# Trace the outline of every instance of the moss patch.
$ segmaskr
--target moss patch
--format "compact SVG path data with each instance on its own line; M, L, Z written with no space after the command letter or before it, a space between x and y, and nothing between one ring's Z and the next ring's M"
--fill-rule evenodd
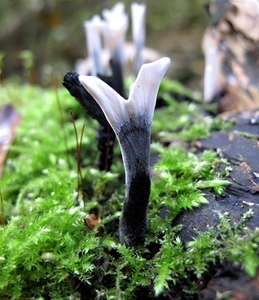
M149 210L149 228L145 247L134 251L118 243L118 225L124 194L124 174L118 148L111 172L106 173L98 171L95 166L97 151L95 145L95 132L98 124L83 114L78 104L65 89L59 89L58 93L64 117L65 140L56 91L29 86L21 86L16 82L5 82L0 88L1 94L7 103L13 103L23 115L23 121L18 130L15 142L10 148L1 184L6 225L0 228L0 296L4 299L79 299L87 296L93 299L137 299L143 295L148 295L151 299L159 295L166 297L178 295L198 293L196 285L198 278L210 272L211 266L217 262L231 261L242 266L249 275L254 276L259 265L258 254L259 231L244 228L245 223L252 215L252 210L245 214L236 225L232 225L227 214L220 216L220 225L216 228L208 228L207 232L198 234L197 238L184 246L178 235L180 226L172 228L171 224L175 217L184 210L197 209L208 202L204 195L204 190L210 188L216 193L223 193L227 182L222 178L224 173L218 172L218 166L225 162L212 151L205 152L201 155L194 154L191 147L187 149L165 147L161 137L166 136L173 137L193 145L196 140L209 135L211 130L227 128L225 124L210 117L204 118L200 107L197 102L183 101L179 103L172 97L172 82L163 82L159 94L168 105L156 111L152 134L156 142L152 146L152 150L159 154L160 158L154 169ZM81 161L85 195L84 200L78 181L76 154L76 139L69 115L70 109L74 113L79 133L86 118L86 125L82 145ZM99 218L94 229L90 231L84 219L91 214ZM163 206L171 207L170 213L163 219L158 215ZM183 95L190 98L193 94L182 87ZM181 291L176 287L181 285Z

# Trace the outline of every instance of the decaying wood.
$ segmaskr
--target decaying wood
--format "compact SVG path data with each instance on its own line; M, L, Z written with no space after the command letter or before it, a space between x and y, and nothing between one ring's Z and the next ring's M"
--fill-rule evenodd
M222 213L227 212L233 223L238 223L241 217L248 209L253 208L254 216L249 220L246 226L252 229L259 228L259 144L258 140L259 136L259 120L258 116L259 110L243 113L233 116L236 122L232 127L228 133L219 132L215 132L208 138L197 143L198 150L207 150L212 149L217 151L221 157L226 158L230 164L231 169L226 179L231 183L226 189L225 194L221 196L217 195L210 190L206 192L206 196L210 203L199 209L192 211L183 213L175 220L175 224L182 224L181 237L183 241L188 242L196 236L195 228L201 231L206 231L207 226L219 225L218 213ZM249 277L240 267L230 264L215 266L214 273L210 279L201 278L202 285L200 295L201 299L238 299L243 300L248 299L259 299L259 294L258 275L254 278ZM198 280L197 285L201 285Z
M217 195L211 190L206 191L206 196L210 204L196 210L185 212L179 215L176 219L174 225L182 224L183 228L181 232L181 236L184 242L191 240L196 234L194 228L205 232L208 226L219 225L218 213L228 212L234 223L240 221L240 216L250 208L253 208L255 216L259 216L259 144L258 140L259 136L259 120L258 111L244 113L231 117L237 122L233 125L228 133L220 132L213 132L209 138L200 141L196 144L198 151L211 150L216 150L220 156L227 159L230 164L231 170L226 178L231 184L226 187L226 193L222 196ZM248 227L252 228L259 227L259 218L255 217L248 222ZM227 166L222 165L222 170Z
M224 112L228 111L241 112L245 110L252 110L259 107L259 67L259 47L259 2L254 0L248 0L244 1L236 0L229 0L221 1L215 0L210 3L209 10L211 17L211 22L204 35L202 45L205 56L204 100L207 102L217 101L218 105L219 111Z
M212 300L217 299L240 300L252 300L259 299L259 278L257 275L253 280L241 270L237 267L229 265L231 266L221 266L217 271L217 272L209 282L206 288L201 291L200 299Z

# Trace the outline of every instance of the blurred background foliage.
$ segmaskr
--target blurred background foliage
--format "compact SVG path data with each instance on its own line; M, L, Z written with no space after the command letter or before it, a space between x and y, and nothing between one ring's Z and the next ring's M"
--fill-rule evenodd
M84 32L82 22L88 20L95 14L101 15L104 8L111 8L119 1L111 0L1 0L0 5L0 53L2 73L2 79L17 75L32 84L40 84L47 87L54 79L61 79L66 72L74 69L75 59L87 57L87 53ZM146 26L147 35L146 46L159 50L165 55L169 56L172 60L171 68L169 72L170 77L179 80L183 83L195 88L201 87L200 81L203 75L203 56L200 46L203 33L210 20L204 5L210 0L143 0L138 3L147 3ZM125 0L125 7L130 19L130 5L133 1ZM131 42L131 23L130 21L127 40ZM30 75L26 69L27 65L31 66Z

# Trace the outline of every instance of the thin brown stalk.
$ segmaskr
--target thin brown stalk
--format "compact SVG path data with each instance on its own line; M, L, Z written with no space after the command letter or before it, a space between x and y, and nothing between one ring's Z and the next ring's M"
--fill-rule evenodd
M80 162L81 156L82 144L83 136L86 123L86 120L84 120L84 121L81 133L79 145L79 164ZM79 169L80 171L81 186L83 199L85 202L85 196L84 185L82 173L81 168L81 164Z
M73 286L67 275L68 275L67 273L59 262L56 262L57 267L58 266L62 273L68 287L71 293L71 295L70 295L72 299L72 300L76 299L74 294L75 294Z
M84 193L83 178L81 170L81 163L80 161L81 157L81 153L82 139L85 126L85 121L84 123L80 138L80 143L78 139L78 134L77 129L75 124L75 120L72 112L70 109L70 115L71 119L74 129L76 140L76 151L77 163L78 181L78 195L81 187L82 194L83 200L84 202Z
M1 222L4 228L5 228L5 219L4 204L2 194L0 189L0 195L1 209Z
M57 80L54 80L54 88L56 96L56 99L58 106L60 116L60 120L61 126L63 132L65 145L66 148L67 162L69 166L70 168L71 166L69 156L68 149L68 145L67 136L65 128L65 124L63 112L60 101L59 97L58 88L58 84Z

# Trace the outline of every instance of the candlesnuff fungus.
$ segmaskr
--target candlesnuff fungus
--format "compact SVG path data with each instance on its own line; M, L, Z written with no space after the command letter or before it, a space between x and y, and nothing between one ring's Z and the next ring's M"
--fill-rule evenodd
M104 170L109 171L110 167L112 163L113 155L113 147L115 140L115 135L102 110L98 104L93 98L81 84L78 79L79 75L76 71L72 71L65 74L63 81L63 84L67 89L70 93L82 106L87 114L98 121L99 125L97 133L97 145L99 152L98 167L100 170ZM120 84L112 78L101 76L99 77L114 88L119 90ZM111 61L111 68L115 70L116 75L116 65L114 68Z
M108 121L112 127L116 135L120 145L125 170L126 192L120 224L120 241L128 246L135 247L144 243L147 226L147 211L150 193L150 179L149 164L150 142L151 124L153 117L157 94L160 83L170 63L170 59L165 57L155 62L143 65L130 92L128 101L122 97L109 86L97 77L80 75L79 80L86 89L98 103L102 109Z
M146 32L145 27L145 23L146 5L137 3L136 4L135 2L131 4L132 22L132 36L136 50L135 56L134 69L134 73L137 75L143 63L143 51L145 44Z

